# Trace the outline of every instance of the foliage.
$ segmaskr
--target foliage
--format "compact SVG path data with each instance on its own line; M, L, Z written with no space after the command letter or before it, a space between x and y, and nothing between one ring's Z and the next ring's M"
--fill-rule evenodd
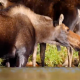
M61 51L58 51L56 47L57 46L47 44L45 55L45 62L46 66L50 67L54 67L62 65L65 60L65 59L67 56L67 49L66 48L61 46ZM40 60L40 56L39 52L40 54L40 49L38 45L37 61L38 62L40 63L41 62ZM75 57L78 57L78 53L74 51L73 55L73 59Z
M3 63L3 59L0 58L0 66L2 61Z

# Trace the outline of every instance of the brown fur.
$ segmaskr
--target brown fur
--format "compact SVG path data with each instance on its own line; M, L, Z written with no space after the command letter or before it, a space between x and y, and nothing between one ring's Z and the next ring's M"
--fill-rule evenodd
M16 46L16 48L17 52L20 48L25 47L26 47L27 52L22 55L26 55L26 57L28 57L29 57L29 55L33 52L34 48L33 45L34 47L35 41L35 32L31 22L30 21L27 17L28 16L17 15L13 17L6 16L4 15L0 15L0 46L1 44L0 49L0 57L4 57L4 55L11 55L14 57L19 53L15 53L14 56L13 55L13 53L11 52L14 46ZM22 65L21 66L23 66L27 65L25 63L26 63L25 61L24 64ZM20 66L17 64L16 65L16 66ZM27 58L26 59L27 62L27 59Z

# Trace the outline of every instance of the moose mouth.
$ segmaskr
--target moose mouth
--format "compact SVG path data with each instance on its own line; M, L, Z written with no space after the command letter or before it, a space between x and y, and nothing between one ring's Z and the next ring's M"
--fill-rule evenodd
M64 42L60 40L56 39L55 41L59 43L61 45L66 47L70 47L71 45L66 41Z
M80 48L72 45L70 44L72 48L76 51L80 51Z
M75 46L71 44L66 41L66 42L61 41L57 39L55 41L59 43L61 45L67 47L71 47L76 51L80 51L80 48L77 46Z

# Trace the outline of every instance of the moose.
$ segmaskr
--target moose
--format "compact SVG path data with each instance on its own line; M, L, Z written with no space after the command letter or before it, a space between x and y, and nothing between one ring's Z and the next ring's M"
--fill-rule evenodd
M70 1L67 0L68 3L69 2L68 4L70 4L68 7L67 4L64 3L66 0L62 1L64 2L60 1L56 0L57 1L53 0L51 0L47 1L49 0L45 0L41 1L43 0L38 1L34 0L33 1L29 0L30 1L26 0L16 0L18 1L13 0L9 0L8 3L7 3L6 7L9 6L14 5L14 4L22 2L23 4L29 7L35 12L40 14L49 16L54 20L58 20L59 15L62 13L63 13L65 18L64 19L63 23L65 23L70 29L74 29L74 24L75 26L77 22L76 19L77 16L75 15L78 15L76 11L77 11L76 8L77 1L73 1L75 3L70 3L72 1L68 0ZM42 43L41 42L40 49L41 49L40 52L42 64L43 67L44 65L44 60L45 52L45 48L46 44ZM71 68L71 60L69 60L69 65ZM68 14L66 14L67 12L65 14L65 10L68 11ZM71 10L74 11L72 15L71 13ZM44 9L42 12L41 8L45 8ZM12 1L14 3L10 3L9 1ZM74 6L70 8L69 6ZM45 9L46 6L48 10ZM69 18L69 17L73 17L74 18ZM3 2L6 0L2 0ZM36 3L36 5L33 4ZM70 55L70 53L67 54ZM72 5L73 4L75 5ZM70 20L71 19L73 20ZM76 23L73 23L74 22Z
M34 1L28 0L18 0L18 3L22 1L22 3L30 8L32 8L30 9L37 13L43 15L49 16L50 17L54 20L58 20L59 17L61 13L63 13L65 18L64 19L63 23L67 26L69 27L69 29L75 32L80 35L79 31L80 33L80 27L79 29L80 25L80 21L79 23L80 19L78 15L79 13L78 14L78 9L80 9L80 1L78 0L32 0ZM41 51L40 52L42 64L42 66L44 66L44 62L45 48L46 44L41 44L40 47ZM71 67L72 57L73 54L72 49L68 49L67 47L68 51L68 59L69 57L68 62L68 66ZM12 0L10 0L14 2L16 1ZM79 55L79 60L80 62L80 57ZM80 55L80 52L78 54ZM76 30L78 31L75 31Z
M10 67L14 67L11 64L12 64L17 67L24 67L26 64L29 56L33 53L34 49L35 47L36 49L36 44L39 43L47 43L51 44L62 45L68 47L72 46L74 48L78 50L80 49L80 36L79 36L71 31L70 31L68 27L63 24L62 22L64 18L65 17L61 14L59 19L59 23L55 28L53 25L53 20L49 17L40 15L33 12L33 11L26 7L22 5L18 5L16 6L11 7L1 10L0 13L0 37L1 35L0 40L0 57L4 57L4 56L9 59L10 62ZM13 59L12 61L14 61L14 63L15 64L11 63L11 59Z

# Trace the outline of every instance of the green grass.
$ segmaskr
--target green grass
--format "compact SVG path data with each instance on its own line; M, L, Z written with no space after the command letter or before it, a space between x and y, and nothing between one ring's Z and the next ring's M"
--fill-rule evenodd
M49 67L54 67L62 65L65 60L65 59L67 56L67 49L66 48L61 46L61 51L57 51L57 50L56 46L51 45L47 44L45 55L45 64ZM41 62L40 58L40 54L38 53L40 53L40 49L38 45L37 59L37 62ZM78 57L78 52L73 51L74 53L73 54L73 58Z
M0 57L0 65L2 65L1 62L3 62L3 61Z

